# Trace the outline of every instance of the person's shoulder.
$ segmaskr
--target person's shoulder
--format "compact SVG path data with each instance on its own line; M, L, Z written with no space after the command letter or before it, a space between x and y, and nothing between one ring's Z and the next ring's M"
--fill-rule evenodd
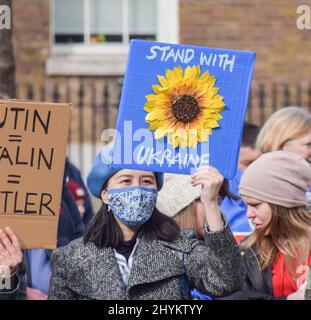
M194 244L195 243L199 241L193 229L189 228L185 228L187 229L180 229L179 235L175 240L168 242L163 240L163 244L167 247L169 247L174 250L185 252L189 252L191 251Z
M84 260L91 256L96 255L96 250L97 250L96 246L92 243L91 242L85 243L84 244L83 237L77 239L72 241L68 244L65 246L55 249L52 254L54 259L57 260L61 260L72 261L72 263L75 263L81 260Z
M246 260L256 260L257 262L258 256L258 252L256 246L257 245L250 246L252 247L245 246L246 242L249 237L249 236L242 240L239 246L241 254L245 261Z
M190 228L184 228L186 229L181 229L180 232L178 240L180 241L189 240L197 239L196 233L195 233L194 229Z

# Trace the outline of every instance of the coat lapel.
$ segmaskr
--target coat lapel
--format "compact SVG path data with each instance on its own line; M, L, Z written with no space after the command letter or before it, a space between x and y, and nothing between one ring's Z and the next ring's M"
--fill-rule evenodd
M114 252L112 248L107 248L99 249L94 245L83 246L83 250L79 250L76 257L73 257L73 261L80 261L75 266L73 262L71 273L67 282L70 289L79 295L91 299L100 299L104 300L108 299L123 300L128 299L130 290L134 287L141 284L146 284L185 274L185 267L181 259L173 250L187 254L191 252L191 246L190 242L183 239L173 242L155 241L147 241L142 237L139 243L133 262L127 288L124 284Z
M185 272L184 266L180 258L170 249L165 246L159 241L150 241L141 240L137 249L137 251L134 259L128 284L127 292L129 292L134 286L142 284L150 283L162 280L171 277L184 274Z
M72 278L68 283L71 289L80 295L92 299L98 299L102 300L111 299L115 300L126 299L126 289L115 257L113 251L113 249L109 248L102 249L100 250L94 247L89 257L79 265L81 266L74 272ZM81 274L77 274L78 271Z

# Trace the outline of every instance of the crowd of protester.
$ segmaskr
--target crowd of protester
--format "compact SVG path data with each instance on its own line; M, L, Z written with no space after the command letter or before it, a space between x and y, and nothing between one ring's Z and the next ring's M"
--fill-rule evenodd
M22 250L18 238L10 228L0 229L0 265L5 266L0 277L8 279L11 289L0 289L0 299L177 299L248 299L271 300L276 299L299 300L304 299L307 271L311 264L311 211L307 201L310 197L311 177L311 115L299 107L285 107L273 114L261 128L245 123L237 172L232 180L226 180L215 167L201 168L191 176L158 173L138 170L116 169L110 166L112 151L111 145L105 146L98 155L88 176L86 187L77 168L67 160L64 175L60 216L57 239L57 250L38 249ZM97 213L93 214L89 192L101 201L101 207Z

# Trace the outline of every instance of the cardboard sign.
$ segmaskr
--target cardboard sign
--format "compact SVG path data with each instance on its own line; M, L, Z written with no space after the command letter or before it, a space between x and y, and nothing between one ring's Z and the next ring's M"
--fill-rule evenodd
M56 244L58 221L60 211L61 195L70 119L71 105L67 104L42 103L26 101L11 100L7 101L0 101L0 228L11 227L20 239L24 248L55 248Z
M231 179L235 175L236 171L243 126L245 117L255 58L255 53L231 50L171 44L139 40L131 40L127 66L120 105L115 136L113 167L175 173L190 174L198 167L211 165L217 168L226 178Z

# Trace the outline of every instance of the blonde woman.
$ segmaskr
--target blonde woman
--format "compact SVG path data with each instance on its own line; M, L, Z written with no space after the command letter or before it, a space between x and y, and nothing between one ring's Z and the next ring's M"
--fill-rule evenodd
M258 136L256 143L256 147L260 149L262 153L280 150L297 153L311 165L311 114L299 107L286 107L276 112L270 117L262 128Z
M247 168L242 177L239 190L242 197L247 206L247 216L254 227L254 231L242 244L242 253L246 268L247 276L242 290L229 297L235 299L280 299L297 300L304 299L306 271L311 264L311 212L306 209L306 190L310 187L311 179L311 171L308 163L303 159L294 153L282 151L277 151L264 154Z

